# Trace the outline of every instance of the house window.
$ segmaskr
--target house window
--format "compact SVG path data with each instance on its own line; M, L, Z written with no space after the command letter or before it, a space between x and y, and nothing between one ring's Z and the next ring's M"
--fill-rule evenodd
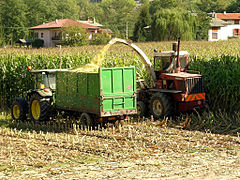
M233 29L233 36L240 36L240 29Z
M234 24L239 24L239 20L234 20Z
M218 33L214 32L212 34L212 39L218 39Z
M39 38L38 32L34 33L33 37L36 39Z
M212 39L218 39L218 27L212 27Z
M41 38L45 37L44 36L44 33L41 33Z

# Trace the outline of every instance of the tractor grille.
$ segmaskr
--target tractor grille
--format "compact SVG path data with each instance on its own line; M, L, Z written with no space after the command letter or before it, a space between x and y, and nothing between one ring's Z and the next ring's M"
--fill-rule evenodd
M203 92L203 81L202 77L197 77L199 78L188 78L187 81L188 90L188 94L192 94L201 93Z

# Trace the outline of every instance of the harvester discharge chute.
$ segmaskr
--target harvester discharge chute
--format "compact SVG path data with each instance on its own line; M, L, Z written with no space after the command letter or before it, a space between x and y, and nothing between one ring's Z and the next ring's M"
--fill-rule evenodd
M149 59L146 55L139 47L132 43L123 39L118 38L114 38L109 41L109 45L110 43L111 45L117 43L117 42L122 43L130 47L135 51L136 51L139 56L140 56L142 61L147 69L150 73L151 81L151 86L153 87L155 86L156 78L155 71L153 66Z

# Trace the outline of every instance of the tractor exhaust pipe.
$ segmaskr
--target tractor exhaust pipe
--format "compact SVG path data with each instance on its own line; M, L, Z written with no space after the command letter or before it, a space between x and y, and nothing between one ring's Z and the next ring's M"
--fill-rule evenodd
M179 73L180 71L180 57L179 59L180 51L180 37L178 38L177 49L177 60L176 69L176 73Z

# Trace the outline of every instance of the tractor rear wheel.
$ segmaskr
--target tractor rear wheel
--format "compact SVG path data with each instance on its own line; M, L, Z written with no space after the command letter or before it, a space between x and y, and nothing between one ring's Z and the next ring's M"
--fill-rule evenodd
M82 113L80 117L80 120L83 130L87 129L91 130L89 129L93 128L93 121L89 114L85 113Z
M165 94L161 93L155 93L151 98L150 102L150 106L149 108L151 113L155 119L157 119L161 118L166 117L172 114L173 110L173 104L170 98L170 97Z
M137 104L137 115L141 117L145 116L146 114L146 107L143 101L138 101Z
M23 121L26 120L27 108L27 103L24 98L19 98L17 99L13 102L13 103L11 107L11 115L13 119L19 121L19 120Z
M36 122L40 122L49 120L50 106L50 98L41 97L41 96L37 94L34 94L31 96L29 109L30 113L30 119Z

